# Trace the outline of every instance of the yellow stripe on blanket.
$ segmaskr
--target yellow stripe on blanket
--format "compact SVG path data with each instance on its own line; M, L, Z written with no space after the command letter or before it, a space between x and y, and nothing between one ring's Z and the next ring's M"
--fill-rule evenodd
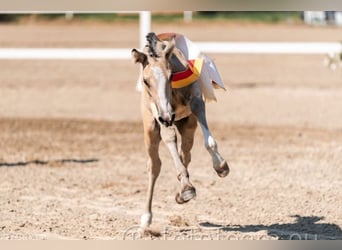
M196 81L199 77L201 73L202 67L204 62L202 58L197 58L199 59L192 60L188 60L188 69L184 71L180 72L177 72L173 73L172 78L172 88L182 88L187 86L191 84Z

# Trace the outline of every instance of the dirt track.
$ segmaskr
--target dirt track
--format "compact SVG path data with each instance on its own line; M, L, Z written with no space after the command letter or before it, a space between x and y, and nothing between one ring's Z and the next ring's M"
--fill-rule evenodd
M163 234L157 239L291 239L342 239L342 73L330 71L322 66L322 58L318 56L236 56L213 55L228 87L228 92L218 92L219 103L208 104L209 124L223 154L231 165L231 175L221 180L212 169L209 156L202 145L202 134L197 132L190 168L190 177L197 190L197 199L181 207L173 199L178 187L171 159L165 147L161 146L162 173L157 183L154 204L154 228ZM144 205L147 177L139 108L139 93L133 91L139 68L126 61L0 61L0 239L114 239L131 238ZM0 26L0 30L2 47L79 46L88 47L133 46L137 27L132 24L110 27L106 25L88 26L76 25L66 28L64 24L56 24L51 28L45 25ZM337 29L275 26L216 23L208 31L214 36L224 24L231 32L221 33L218 39L245 40L310 40L341 40ZM177 26L179 32L185 33L195 40L210 40L200 32L201 24ZM155 31L175 30L173 25L155 24ZM125 32L125 36L111 36L108 29ZM27 31L40 34L40 40L26 35Z

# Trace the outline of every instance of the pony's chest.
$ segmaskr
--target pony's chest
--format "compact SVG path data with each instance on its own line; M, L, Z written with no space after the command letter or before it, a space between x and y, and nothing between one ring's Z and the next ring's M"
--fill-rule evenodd
M175 112L174 110L175 114L175 121L177 121L187 117L191 115L191 113L192 113L189 105L185 106L180 106L176 107Z
M181 120L182 119L191 115L192 112L190 106L190 94L184 93L180 93L176 91L173 91L172 100L172 104L173 110L175 114L175 121Z

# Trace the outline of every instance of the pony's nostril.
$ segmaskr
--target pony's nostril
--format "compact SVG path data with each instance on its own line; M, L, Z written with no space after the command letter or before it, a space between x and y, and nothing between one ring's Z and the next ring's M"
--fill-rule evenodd
M169 126L168 122L165 120L160 116L159 115L158 119L160 123L167 127Z
M168 127L168 126L172 126L173 121L174 119L174 115L166 115L164 119L162 116L159 116L158 118L159 122L165 126Z
M160 116L159 115L158 119L160 123L164 124L165 123L164 119Z
M171 116L171 124L174 122L175 118L175 113L172 113Z

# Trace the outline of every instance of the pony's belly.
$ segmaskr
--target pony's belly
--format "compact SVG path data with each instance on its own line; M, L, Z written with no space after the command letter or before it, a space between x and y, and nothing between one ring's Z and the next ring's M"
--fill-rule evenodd
M177 106L174 112L175 112L175 121L181 120L182 119L191 115L192 112L191 111L190 106L184 106L181 105Z

